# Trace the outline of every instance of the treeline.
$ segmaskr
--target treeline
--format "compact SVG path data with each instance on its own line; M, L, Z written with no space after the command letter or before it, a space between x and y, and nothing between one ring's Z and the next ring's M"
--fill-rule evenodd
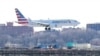
M76 28L78 29L74 28L68 28L66 29L61 30L63 31L58 31L54 30L50 31L43 31L32 33L26 33L19 35L15 36L17 35L13 36L15 35L1 34L0 35L0 47L4 47L6 43L7 45L8 41L9 43L16 44L20 45L22 47L26 47L33 46L41 44L43 45L50 44L57 44L61 46L63 46L68 42L83 43L90 43L94 45L100 45L100 33L94 30L90 29L84 29Z

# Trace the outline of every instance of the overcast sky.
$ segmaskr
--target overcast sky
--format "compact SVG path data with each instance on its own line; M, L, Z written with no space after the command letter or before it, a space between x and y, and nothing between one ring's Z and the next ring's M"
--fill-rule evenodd
M73 19L78 20L81 24L82 26L86 24L87 23L91 23L100 22L100 1L98 0L0 0L0 8L1 6L0 11L0 23L3 23L9 21L15 21L17 20L15 12L15 10L13 9L18 8L24 15L24 16L28 18L29 16L32 20L45 19L49 19L47 18L52 19Z

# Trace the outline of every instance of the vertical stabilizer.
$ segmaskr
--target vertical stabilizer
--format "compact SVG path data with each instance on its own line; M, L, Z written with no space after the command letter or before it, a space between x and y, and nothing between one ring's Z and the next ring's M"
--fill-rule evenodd
M15 8L15 10L18 21L17 23L20 24L27 24L28 22L28 21L24 16L19 10L18 8Z

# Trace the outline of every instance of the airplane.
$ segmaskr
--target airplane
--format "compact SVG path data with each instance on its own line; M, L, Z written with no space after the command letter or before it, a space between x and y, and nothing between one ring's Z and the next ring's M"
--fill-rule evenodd
M76 20L70 19L60 19L50 20L52 19L44 20L32 20L29 18L25 18L23 14L20 12L18 8L15 8L16 15L18 20L17 23L20 24L33 27L45 27L45 30L51 30L51 28L52 28L56 27L54 28L65 26L76 26L81 23Z

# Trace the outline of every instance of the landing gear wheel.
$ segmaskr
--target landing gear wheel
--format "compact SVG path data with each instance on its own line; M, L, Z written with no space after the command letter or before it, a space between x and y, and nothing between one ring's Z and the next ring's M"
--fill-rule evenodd
M46 27L45 30L51 30L51 28L50 27Z
M50 26L48 29L49 30L51 30Z
M47 30L47 27L44 29Z

